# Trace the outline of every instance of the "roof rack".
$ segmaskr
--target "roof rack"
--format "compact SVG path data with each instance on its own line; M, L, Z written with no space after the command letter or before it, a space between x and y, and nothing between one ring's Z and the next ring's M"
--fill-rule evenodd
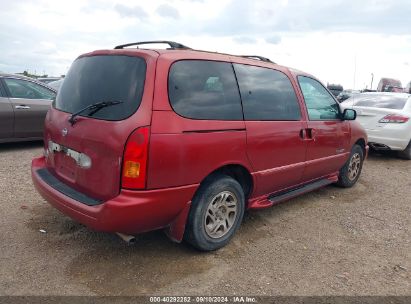
M262 56L254 55L240 55L240 57L248 58L252 59L256 59L260 60L264 62L274 63L274 62L267 58Z
M122 49L126 47L133 46L137 46L146 44L167 44L171 47L167 49L192 49L180 43L179 43L171 41L146 41L142 42L139 42L131 43L115 46L114 50L115 49Z

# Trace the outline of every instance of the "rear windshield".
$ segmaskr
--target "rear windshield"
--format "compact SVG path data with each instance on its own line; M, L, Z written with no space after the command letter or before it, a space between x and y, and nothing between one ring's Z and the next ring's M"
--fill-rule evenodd
M56 98L55 108L64 112L73 113L77 112L92 104L105 101L119 101L123 103L103 108L96 112L91 110L81 113L82 116L92 116L94 118L106 120L122 120L132 115L138 108L141 102L143 93L146 70L146 65L145 60L139 57L106 55L102 56L83 57L75 60L65 78Z
M357 101L354 102L354 106L369 107L378 108L395 109L399 109L397 110L403 109L407 101L407 97L389 96L365 96L367 97L363 97ZM354 97L357 98L359 97Z

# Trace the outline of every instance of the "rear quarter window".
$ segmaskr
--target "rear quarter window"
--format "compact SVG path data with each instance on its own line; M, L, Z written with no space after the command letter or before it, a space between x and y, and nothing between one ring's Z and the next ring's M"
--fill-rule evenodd
M93 116L93 118L108 120L121 120L130 116L135 113L141 103L144 87L146 71L146 63L143 58L132 56L108 55L99 55L101 56L82 57L74 61L69 71L66 76L62 85L58 92L55 105L56 109L70 113L74 113L92 104L105 101L120 101L123 103L104 108L94 113L90 110L80 114L83 116Z
M243 120L241 101L233 69L231 63L213 61L197 60L182 60L174 63L170 68L168 84L168 89L170 104L175 112L184 117L193 119L216 120Z

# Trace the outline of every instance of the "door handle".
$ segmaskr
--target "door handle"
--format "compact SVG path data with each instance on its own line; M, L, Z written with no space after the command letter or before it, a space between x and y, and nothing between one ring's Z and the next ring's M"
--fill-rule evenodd
M306 129L301 129L299 134L300 138L304 140L305 138L306 140Z
M301 139L306 140L310 140L315 141L315 136L316 132L315 129L309 128L305 128L307 129L301 129L299 134Z
M315 137L316 131L315 129L310 128L308 129L307 130L308 138L314 141L315 141Z
M16 104L15 109L30 109L30 106L22 105L17 105Z

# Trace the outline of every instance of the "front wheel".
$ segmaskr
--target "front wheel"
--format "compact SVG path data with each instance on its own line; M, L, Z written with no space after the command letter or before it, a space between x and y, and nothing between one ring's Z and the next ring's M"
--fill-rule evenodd
M240 226L244 214L245 204L245 198L243 190L239 183L231 177L224 175L218 175L208 178L200 188L193 199L191 207L184 237L185 240L199 250L210 251L218 249L226 245L231 239Z
M339 178L337 184L342 187L347 188L352 187L358 180L361 173L364 159L364 155L363 150L359 145L354 145L351 151L350 157L343 167L340 169Z

